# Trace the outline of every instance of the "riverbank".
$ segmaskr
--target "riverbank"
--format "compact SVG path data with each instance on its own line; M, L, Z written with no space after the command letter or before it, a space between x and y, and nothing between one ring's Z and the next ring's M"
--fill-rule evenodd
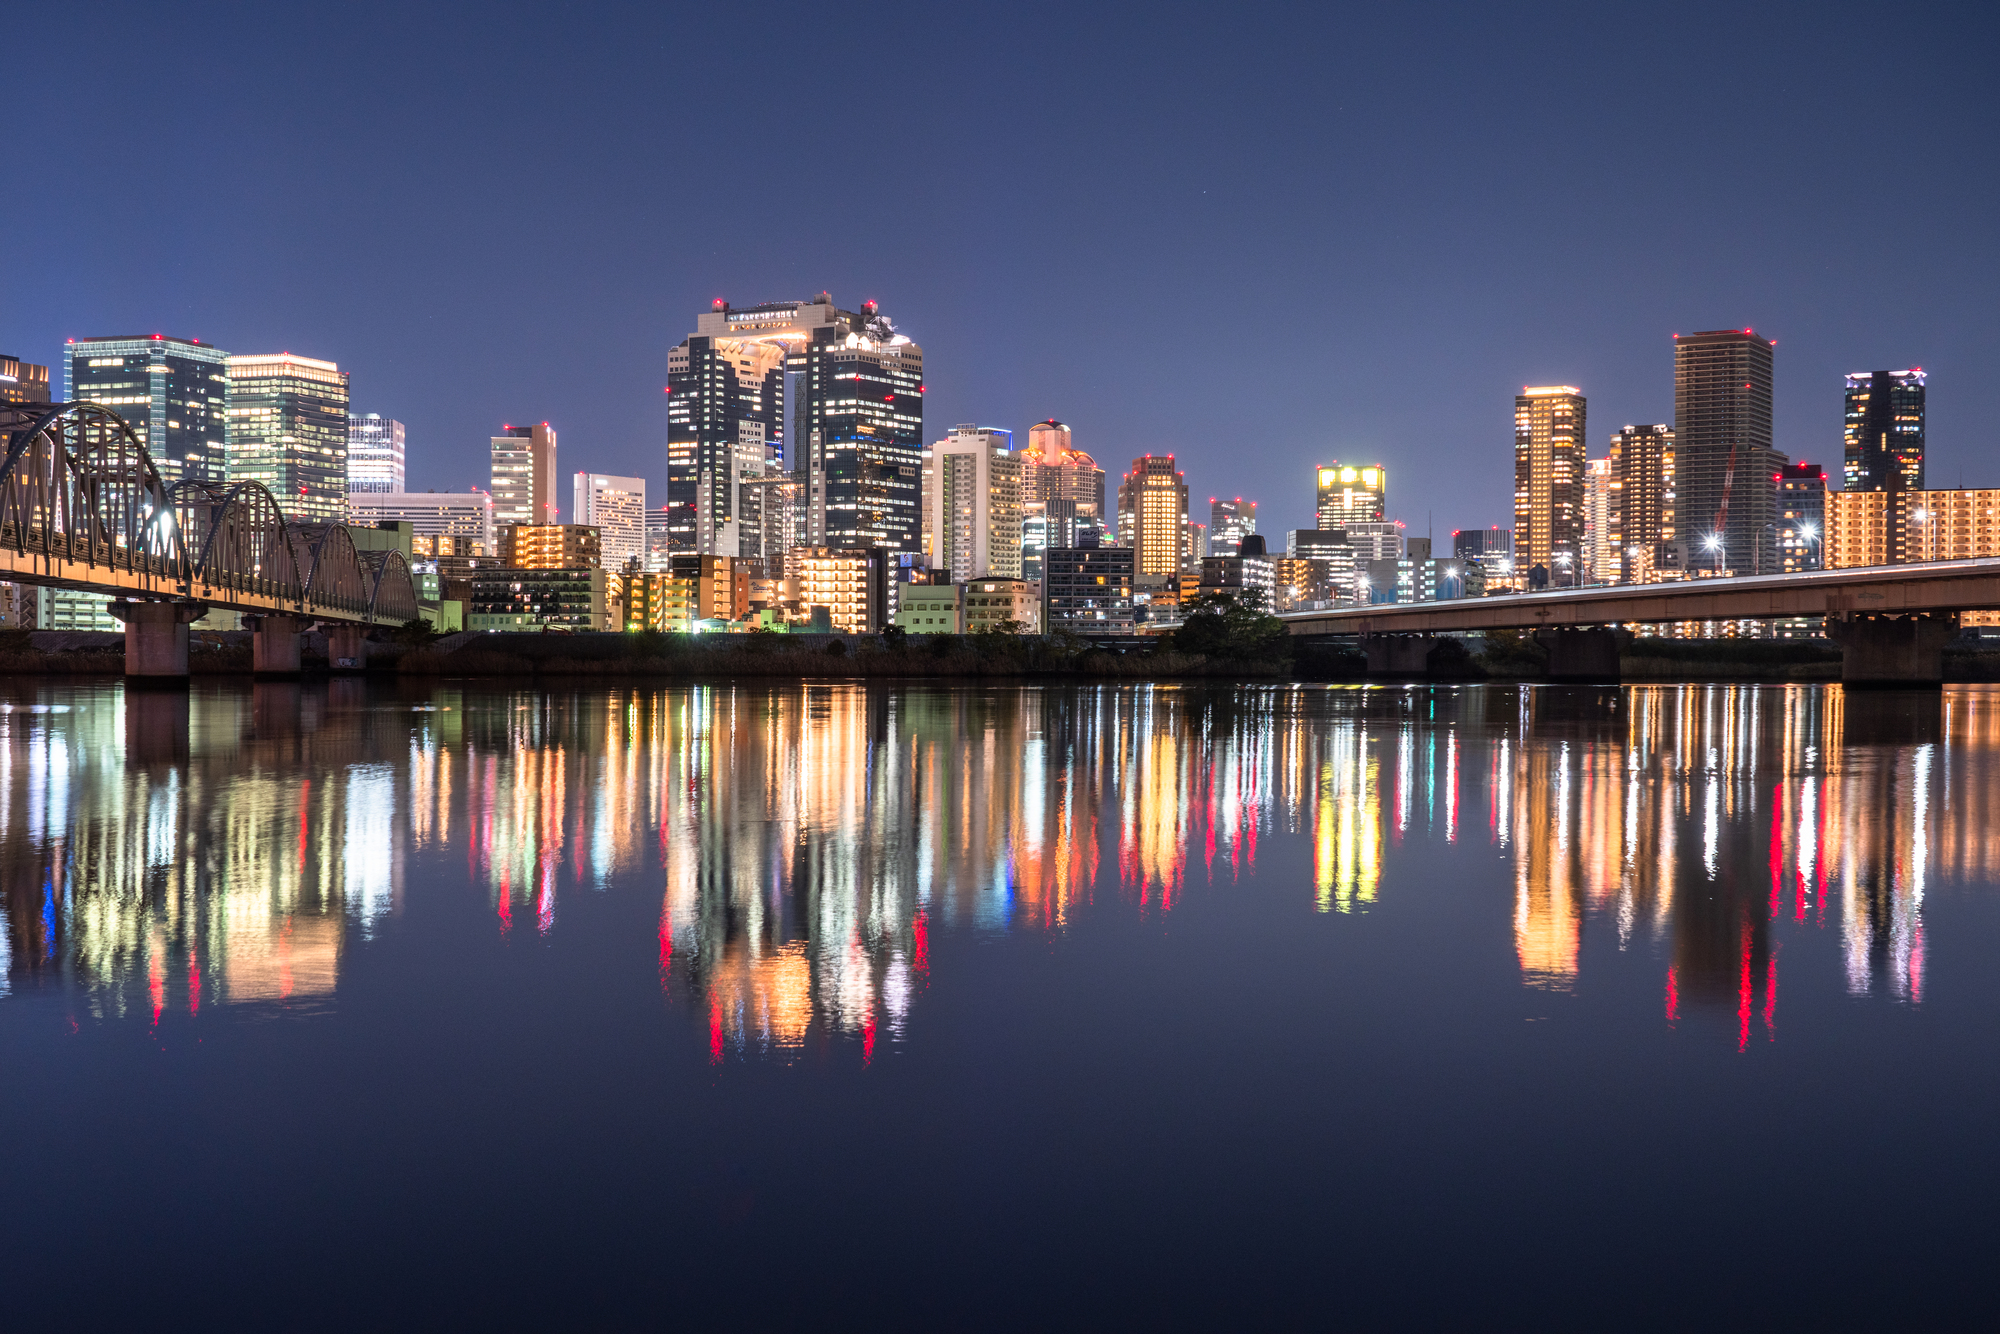
M372 642L366 671L423 678L527 679L550 678L689 680L850 678L922 679L1210 680L1356 682L1368 679L1364 656L1348 649L1301 645L1290 660L1217 659L1124 643L1108 648L1074 637L931 636L904 638L836 634L732 636L464 633L421 646ZM1833 683L1840 679L1840 651L1827 640L1695 640L1634 638L1620 652L1620 675L1626 683ZM10 632L0 639L0 676L114 676L123 674L123 635L97 632ZM1432 679L1462 682L1533 682L1546 679L1546 656L1529 637L1489 639L1482 653L1450 648L1432 659ZM191 635L189 665L191 676L248 675L253 668L249 633L235 632ZM2000 648L1963 640L1944 651L1946 682L2000 682ZM329 670L324 636L308 633L302 648L302 667L309 675Z

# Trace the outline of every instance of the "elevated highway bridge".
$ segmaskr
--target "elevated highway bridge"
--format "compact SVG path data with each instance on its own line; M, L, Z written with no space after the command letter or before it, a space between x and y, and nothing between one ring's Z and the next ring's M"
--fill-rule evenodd
M1855 685L1932 685L1942 681L1942 648L1956 633L1961 612L2000 609L2000 559L1986 559L1814 571L1795 574L1696 579L1661 584L1596 586L1545 592L1288 613L1280 617L1295 637L1357 636L1368 654L1371 673L1422 675L1426 656L1438 637L1500 629L1530 631L1549 651L1552 680L1616 681L1621 626L1696 621L1825 617L1828 637L1843 649L1842 681Z
M0 404L0 580L102 594L126 627L126 674L141 677L187 677L188 625L213 608L242 612L255 628L254 664L265 675L297 672L300 635L315 623L326 627L332 660L358 667L365 654L364 631L375 625L401 625L419 615L416 587L401 552L360 550L343 524L304 524L288 519L262 484L185 480L167 484L127 422L97 403Z

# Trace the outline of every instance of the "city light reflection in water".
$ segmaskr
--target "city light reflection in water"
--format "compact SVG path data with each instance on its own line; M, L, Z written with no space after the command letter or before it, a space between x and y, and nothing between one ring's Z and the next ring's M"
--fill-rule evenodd
M1194 894L1276 896L1303 917L1373 912L1395 896L1434 893L1426 875L1397 876L1401 851L1419 844L1448 868L1500 857L1510 886L1459 910L1508 918L1521 988L1572 993L1586 974L1585 931L1609 931L1622 967L1657 968L1663 1025L1699 1010L1726 1017L1737 1046L1777 1037L1781 946L1794 935L1837 937L1846 992L1918 1005L1926 988L1924 897L1930 882L1994 878L1992 773L2000 695L1975 687L1928 695L1855 695L1823 687L1443 688L873 689L858 685L544 692L332 683L154 694L103 685L19 688L0 716L0 995L66 987L91 1019L147 1021L247 1003L307 1015L335 1004L345 958L395 930L410 895L457 891L409 871L426 854L461 859L495 936L558 941L574 895L657 895L659 981L666 1000L708 1024L710 1060L789 1055L818 1035L853 1041L863 1062L907 1040L940 933L1064 933L1092 910L1165 921ZM1288 843L1284 875L1250 877Z

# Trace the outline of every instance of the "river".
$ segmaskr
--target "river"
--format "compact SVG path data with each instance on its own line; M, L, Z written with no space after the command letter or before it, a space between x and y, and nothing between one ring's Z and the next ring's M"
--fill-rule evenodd
M1981 1293L2000 1016L2000 690L1857 694L1834 687L871 687L857 683L573 690L344 680L133 693L114 683L0 687L0 1129L0 1229L14 1317L341 1327L364 1323L761 1326L867 1315L889 1324L1591 1323L1633 1326L1942 1318Z

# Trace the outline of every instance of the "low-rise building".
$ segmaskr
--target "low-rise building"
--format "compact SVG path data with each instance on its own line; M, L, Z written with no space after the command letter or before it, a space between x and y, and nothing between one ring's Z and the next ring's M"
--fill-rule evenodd
M962 584L912 583L900 588L901 602L893 621L898 627L911 634L957 634L965 632L964 610L967 586Z
M968 633L1008 630L1015 633L1039 633L1041 629L1041 593L1038 581L1017 578L995 577L967 581L964 598L964 629ZM921 585L906 585L903 591L907 598Z
M1082 546L1070 548L1051 548L1046 552L1044 590L1047 629L1052 632L1062 630L1074 633L1113 635L1131 634L1135 626L1133 596L1135 571L1134 550L1129 547Z
M601 568L580 568L555 570L504 568L474 571L468 580L465 617L467 630L546 631L591 631L612 629L609 577Z
M833 631L867 634L875 632L885 623L888 597L885 585L886 555L879 547L846 549L800 546L785 552L785 578L797 581L800 602L809 615L813 608L822 608Z
M501 528L498 555L502 566L511 569L576 569L602 566L601 530L594 526L574 524L541 524L537 525L513 525Z

